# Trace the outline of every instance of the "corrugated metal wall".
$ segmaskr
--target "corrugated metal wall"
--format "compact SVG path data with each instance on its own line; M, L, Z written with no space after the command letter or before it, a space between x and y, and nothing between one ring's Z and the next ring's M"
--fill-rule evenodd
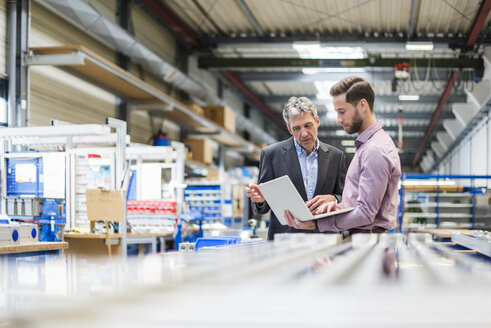
M144 11L137 7L132 8L132 19L135 38L150 49L167 62L174 64L176 60L176 48L174 39L169 33ZM145 143L149 142L153 132L151 128L148 115L143 111L131 113L130 121L131 125L130 131L133 142ZM177 97L177 89L168 84L161 79L145 71L138 65L132 64L130 68L130 72L155 87L172 96ZM159 120L163 124L159 127L167 133L168 137L172 140L180 140L180 127L172 122ZM158 125L154 128L158 130Z
M115 117L116 97L94 86L52 67L31 67L30 72L30 125L47 125L52 118L78 123L103 123L105 117ZM31 5L31 15L30 46L84 45L110 61L115 62L116 58L115 52L101 43L37 3L33 1ZM175 42L171 35L139 8L135 7L132 11L132 16L135 38L147 46L169 63L174 63L176 58L176 51ZM152 134L152 130L148 116L145 112L130 113L130 132L132 142L148 143ZM141 66L131 63L129 71L148 83L169 94L175 96L176 92L167 83L144 70ZM89 0L90 4L111 21L116 22L117 1L113 0ZM163 128L172 140L180 140L180 127L174 123L161 120Z
M8 34L7 25L7 1L0 1L0 77L5 77L7 74L7 64L8 58L7 49L7 32Z
M115 103L116 97L102 90L58 69L48 66L30 67L29 126L48 125L51 118L76 123L104 123L105 117L115 117ZM76 45L81 44L91 49L111 61L115 60L114 52L69 23L33 1L31 5L31 25L29 39L30 47L43 46ZM96 95L106 95L99 97Z
M106 117L114 117L115 109L115 96L72 75L51 66L35 66L30 68L30 109L29 122L30 126L34 126L49 125L49 120L54 119L80 124L93 123L104 124Z

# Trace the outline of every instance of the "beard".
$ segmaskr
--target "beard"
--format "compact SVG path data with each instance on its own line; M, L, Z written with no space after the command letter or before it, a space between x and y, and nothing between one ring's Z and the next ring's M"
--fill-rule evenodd
M350 134L358 133L360 131L363 124L363 120L361 116L360 117L359 112L357 108L355 108L355 114L353 117L352 123L348 126L347 133Z

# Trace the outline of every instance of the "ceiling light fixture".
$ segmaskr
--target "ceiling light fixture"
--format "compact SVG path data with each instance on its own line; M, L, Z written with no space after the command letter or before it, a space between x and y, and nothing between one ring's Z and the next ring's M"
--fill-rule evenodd
M334 67L323 67L321 68L302 68L302 73L308 75L318 74L325 73L364 73L366 72L365 68L360 68L362 67L356 68Z
M344 131L346 130L336 130L335 133L337 136L344 136L348 134Z
M345 147L345 152L348 153L355 153L356 151L356 147L347 147L346 149Z
M433 42L416 42L408 41L406 44L406 50L411 51L431 51L434 49L434 45Z
M355 140L342 140L341 143L344 146L354 146L355 144Z
M314 84L317 90L317 96L316 94L317 99L322 100L331 100L333 99L331 95L330 96L330 91L331 87L338 81L314 81Z
M319 42L302 43L298 42L294 42L292 46L299 54L300 58L331 59L361 59L366 58L365 50L361 47L342 47L322 46Z
M402 101L418 101L420 97L418 96L420 95L399 95L399 100Z

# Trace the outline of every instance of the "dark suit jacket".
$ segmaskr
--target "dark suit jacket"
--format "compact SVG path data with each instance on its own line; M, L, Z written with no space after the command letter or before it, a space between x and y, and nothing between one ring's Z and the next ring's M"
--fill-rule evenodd
M260 167L258 183L263 183L285 175L288 175L303 199L307 202L307 196L303 181L300 165L296 151L293 137L288 139L263 148L260 157ZM320 141L318 157L318 178L314 195L329 194L335 195L339 202L341 198L346 174L346 169L344 153L340 150ZM299 230L280 223L272 211L268 235L268 240L274 239L274 234L278 233L305 232L312 232L305 230ZM271 209L266 202L261 206L256 203L252 202L253 211L259 214L265 214Z

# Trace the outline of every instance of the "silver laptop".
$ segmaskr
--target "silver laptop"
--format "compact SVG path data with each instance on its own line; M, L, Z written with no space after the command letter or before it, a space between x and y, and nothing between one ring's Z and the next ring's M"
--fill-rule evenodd
M315 220L351 211L355 209L355 207L346 208L336 211L315 215L312 214L288 176L286 175L258 185L258 187L268 204L282 225L286 225L287 223L284 214L284 210L289 210L292 215L302 221Z

